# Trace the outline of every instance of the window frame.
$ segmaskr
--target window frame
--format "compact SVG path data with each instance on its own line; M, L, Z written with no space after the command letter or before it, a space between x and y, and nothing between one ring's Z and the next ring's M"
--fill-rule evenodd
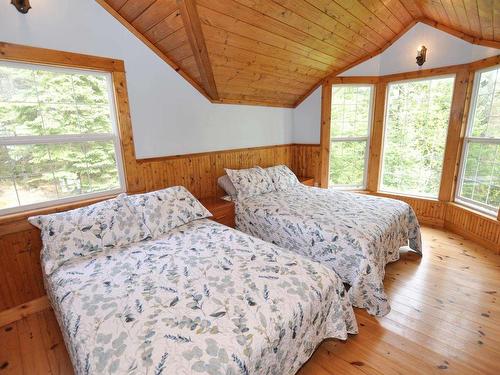
M447 140L445 139L444 149L442 158L442 165L440 173L439 186L436 196L421 194L416 194L407 192L387 190L383 189L384 163L387 132L387 119L389 112L389 96L390 86L395 84L402 83L422 81L443 78L453 78L454 80L451 94L450 109L446 134L446 139L448 136L452 115L453 100L455 92L455 84L457 77L457 73L453 72L454 73L433 75L421 77L388 81L386 86L384 102L383 131L381 146L380 167L377 190L378 192L390 195L412 197L420 199L435 200L439 200L439 196L441 187L443 171L444 171Z
M112 141L114 146L119 186L120 187L114 189L88 193L29 204L0 209L0 216L2 216L52 207L82 201L115 195L125 192L127 184L123 156L117 110L116 93L113 82L113 72L89 68L89 69L78 68L69 66L55 65L40 63L29 63L24 61L0 60L0 66L22 67L24 69L36 70L41 69L54 72L66 72L72 74L78 74L95 75L105 77L108 89L108 103L110 111L111 129L111 133L98 133L55 135L29 136L0 136L0 146L27 145L54 144L82 143L96 141Z
M500 213L500 207L496 212L489 206L479 202L460 196L462 188L466 162L468 154L470 142L492 144L500 145L500 137L496 138L476 137L471 136L476 109L480 79L480 75L484 72L495 70L500 70L500 63L483 69L476 70L474 73L471 95L471 99L469 105L467 119L459 162L459 171L457 177L457 182L454 197L455 202L466 207L480 212L488 216L497 217Z
M375 97L376 85L371 83L332 83L330 87L332 98L330 106L330 111L333 104L333 90L334 86L351 87L370 87L370 97L368 113L367 136L343 137L338 137L334 138L331 136L332 126L332 122L330 119L330 138L329 143L330 143L328 159L329 161L332 151L332 144L338 142L357 142L366 141L364 163L363 180L361 185L330 184L330 164L328 167L328 188L336 190L352 191L365 190L367 187L369 158L371 138L374 117Z

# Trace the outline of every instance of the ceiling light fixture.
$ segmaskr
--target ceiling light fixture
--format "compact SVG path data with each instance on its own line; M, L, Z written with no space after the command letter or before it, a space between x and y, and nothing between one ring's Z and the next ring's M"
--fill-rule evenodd
M425 63L426 59L426 53L427 49L426 47L422 45L417 51L416 62L418 66L422 66Z
M18 11L23 14L24 14L28 13L29 9L31 9L30 1L28 0L11 0L11 4L15 6Z

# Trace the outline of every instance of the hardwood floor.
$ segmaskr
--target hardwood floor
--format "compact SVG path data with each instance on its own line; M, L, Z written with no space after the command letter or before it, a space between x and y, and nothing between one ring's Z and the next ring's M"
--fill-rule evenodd
M360 333L344 342L333 340L325 341L300 371L299 375L354 374L468 374L500 374L500 306L496 303L500 292L500 257L491 251L451 233L436 229L423 228L424 257L420 258L412 252L403 252L400 261L387 266L386 285L392 307L390 314L380 319L373 318L360 309L356 311ZM55 318L51 310L46 310L0 328L0 374L72 374L72 368Z

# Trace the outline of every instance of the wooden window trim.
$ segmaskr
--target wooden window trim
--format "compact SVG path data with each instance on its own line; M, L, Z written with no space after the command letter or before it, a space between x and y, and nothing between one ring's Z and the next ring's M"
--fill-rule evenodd
M446 150L449 149L449 143L451 140L450 134L453 134L450 128L454 110L453 108L455 95L455 91L451 92L450 112L448 122L448 128L446 133L445 148L443 152L443 165L441 171L441 177L438 191L436 196L429 196L400 192L381 189L381 183L380 178L383 174L383 158L385 137L383 135L382 140L380 161L378 174L379 176L378 187L377 191L383 193L393 194L401 196L409 196L441 200L440 196L443 186L446 157ZM391 84L407 83L411 82L428 81L443 78L453 78L453 90L456 88L457 77L457 73L454 72L444 73L440 71L440 75L428 75L416 77L414 78L410 77L399 80L391 80L386 82L387 85L384 106L384 116L382 126L383 130L382 131L385 135L387 116L387 105L388 107L387 99L389 92L387 89ZM449 180L444 183L448 185Z
M368 119L366 136L354 136L334 137L332 138L330 133L330 144L337 142L362 141L366 142L363 169L363 179L361 185L332 185L333 189L349 191L363 191L367 189L368 179L369 156L372 131L373 118L374 114L376 84L372 83L344 83L340 84L336 83L332 83L330 87L332 94L332 101L333 99L333 86L342 86L342 85L354 87L370 87L370 99L368 111ZM330 167L328 173L328 180L329 179ZM330 180L327 185L330 186ZM330 124L330 132L331 130L331 122ZM331 106L335 105L332 102Z
M373 85L375 91L372 104L373 108L371 118L373 119L375 116L377 84L380 78L376 77L370 77L344 77L330 78L324 81L322 85L321 110L320 148L320 167L319 186L323 188L328 188L329 182L329 167L330 145L332 89L332 85L337 84L360 84ZM369 184L370 176L369 167L370 169L370 152L372 143L373 129L373 124L369 124L370 130L368 137L369 146L368 147L368 162L366 166L368 170L366 174L365 181L366 189Z
M125 66L122 60L47 49L0 42L0 60L77 69L106 72L111 74L111 78L115 100L115 107L116 119L121 148L123 171L125 179L125 191L130 192L136 192L144 190L144 183L136 172L138 167L135 155L128 97L125 73ZM113 197L115 195L107 195L94 198L85 198L68 203L52 205L38 209L21 211L0 217L0 223L22 220L29 216L46 213L61 211L66 209L79 207Z
M496 69L500 69L500 64L492 64L494 65L485 66L469 71L468 76L469 84L467 88L462 126L460 136L460 141L458 149L457 161L455 167L455 176L451 200L454 204L468 210L487 217L492 218L496 217L497 220L500 221L500 207L496 214L487 212L478 208L481 205L476 205L472 203L468 203L464 202L465 198L461 197L458 197L458 189L460 188L460 184L465 162L463 159L465 155L464 147L468 138L467 133L472 121L470 115L474 113L471 109L475 102L478 92L475 80L479 73L492 67L496 67Z
M326 82L322 85L321 110L321 118L320 141L320 178L319 185L323 188L328 188L329 174L330 141L331 113L332 91L332 82Z

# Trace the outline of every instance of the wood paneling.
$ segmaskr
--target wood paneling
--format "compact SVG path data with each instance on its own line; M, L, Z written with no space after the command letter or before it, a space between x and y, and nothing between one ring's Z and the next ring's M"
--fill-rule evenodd
M296 107L328 77L333 77L360 63L380 54L418 22L422 22L472 43L500 48L500 10L497 2L478 0L450 1L421 0L417 1L396 0L149 0L96 0L214 103L231 103L287 107ZM177 3L184 11L180 13ZM225 69L216 69L222 65Z
M225 173L223 168L246 168L258 165L266 167L278 164L286 164L293 168L292 162L294 145L279 145L275 146L242 149L196 154L181 156L139 160L137 172L143 182L142 188L133 192L139 192L155 190L174 185L183 185L199 198L215 196L220 196L224 193L217 185L217 178Z
M317 185L319 184L321 172L320 169L320 146L317 144L296 144L294 148L292 164L292 170L299 176L303 176L312 177Z
M417 22L423 22L469 42L500 48L500 11L497 1L471 0L448 0L444 1L426 0L413 1L403 0L158 0L97 0L106 9L213 102L288 107L296 107L328 77L335 76L358 64L383 52ZM290 82L299 83L298 87L291 87ZM184 11L180 12L177 3Z
M392 309L386 317L378 318L368 315L364 310L355 309L359 330L358 335L351 335L346 341L326 340L317 348L312 357L301 369L297 375L317 375L340 374L351 375L372 374L376 375L385 374L422 375L444 373L463 375L496 374L500 372L498 337L500 317L497 301L500 282L497 276L500 265L500 257L483 248L452 233L430 228L423 228L424 257L403 250L400 261L387 265L384 283ZM65 349L61 333L52 310L47 309L0 328L0 340L2 347L0 354L0 371L9 374L72 374L70 359Z
M496 250L496 252L500 254L500 220L495 220L495 219L458 205L454 203L447 203L446 210L444 227L454 232L476 241L489 248Z
M500 41L500 29L499 6L498 1L492 0L448 0L444 1L422 0L415 1L425 17L434 22L433 26L440 28L443 27L450 30L460 32L469 38L472 38L471 42L487 43ZM498 47L498 44L494 43Z

